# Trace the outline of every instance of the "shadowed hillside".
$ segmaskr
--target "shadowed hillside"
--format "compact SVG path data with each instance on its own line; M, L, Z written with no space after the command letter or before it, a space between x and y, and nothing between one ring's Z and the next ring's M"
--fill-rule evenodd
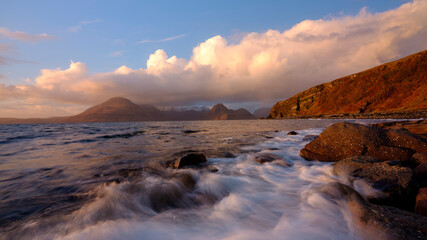
M150 105L138 105L125 98L121 97L116 97L110 99L103 103L90 108L81 113L77 115L65 118L63 122L99 122L106 121L110 122L133 121L143 121L158 120L162 119L162 112L158 109Z
M222 104L216 104L216 105L212 107L212 109L208 112L204 118L206 120L228 120L249 119L256 119L256 117L254 116L249 112L245 109L241 108L236 110L233 110L229 109Z
M80 114L68 117L42 118L31 118L27 119L9 118L0 118L0 124L19 124L42 123L67 123L90 122L124 122L147 121L175 121L198 120L221 120L244 119L254 119L256 118L245 109L231 110L221 104L215 105L211 110L207 109L202 109L199 111L194 110L178 111L174 110L162 111L151 105L146 104L138 105L127 99L122 97L114 97L98 105L89 108Z
M298 94L284 101L279 102L274 105L270 112L269 118L280 118L304 116L311 116L341 114L370 115L375 116L376 113L400 113L404 114L417 112L418 113L427 111L427 51L423 51L393 62L387 63L359 73L354 74L323 84L313 87Z

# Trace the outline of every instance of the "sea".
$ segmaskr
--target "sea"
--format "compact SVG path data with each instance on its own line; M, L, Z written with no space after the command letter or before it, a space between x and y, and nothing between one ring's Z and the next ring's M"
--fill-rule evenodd
M93 123L0 125L0 239L218 239L270 239L361 239L360 233L354 229L354 224L344 200L332 197L323 189L330 183L344 181L333 174L331 163L309 162L300 157L299 152L306 144L327 127L341 120L294 119L290 120L255 120ZM204 153L208 157L206 166L182 169L168 168L166 163L175 159L181 154L193 151ZM255 159L258 154L276 154L291 164L291 167L270 162L260 164ZM364 124L374 123L385 120L343 120ZM296 131L298 135L288 135L288 131Z

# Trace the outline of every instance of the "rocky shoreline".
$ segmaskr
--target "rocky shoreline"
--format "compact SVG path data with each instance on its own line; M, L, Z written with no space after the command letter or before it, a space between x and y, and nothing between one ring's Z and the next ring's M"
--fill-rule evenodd
M319 135L310 135L304 136L311 141L300 151L300 155L307 160L311 161L334 162L333 171L339 181L323 185L319 190L331 199L344 200L351 216L355 234L364 239L385 239L389 240L400 239L427 239L427 120L393 122L365 125L342 122L336 123L327 128ZM169 177L177 178L186 191L193 191L197 179L190 175L174 170L189 168L198 169L202 171L217 172L218 169L208 164L206 156L201 152L189 150L176 153L171 159L160 163L161 167ZM172 196L155 193L155 202L161 202L153 208L157 211L174 207L184 198L184 194L177 194L177 189L166 192ZM254 153L254 161L260 164L270 163L283 167L289 167L293 164L280 156L269 153ZM219 200L213 196L198 196L199 198L208 199L212 202ZM296 131L290 131L287 135L298 135ZM161 199L176 199L172 201L161 201Z
M328 115L321 114L317 115L290 115L281 117L280 119L416 119L427 118L427 111L415 111L417 112L411 111L413 112L385 112L363 113L340 113ZM266 119L273 119L275 118L269 117Z
M300 155L307 160L312 161L334 162L334 172L346 185L338 183L332 184L331 188L338 192L338 196L346 200L356 229L364 229L358 232L366 232L377 235L379 239L427 239L427 120L383 123L368 126L343 122L334 124L327 128L315 139L308 144L301 150Z

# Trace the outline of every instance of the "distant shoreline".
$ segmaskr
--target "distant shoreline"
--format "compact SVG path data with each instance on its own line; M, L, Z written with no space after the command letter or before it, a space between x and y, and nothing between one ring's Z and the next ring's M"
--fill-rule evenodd
M282 118L270 118L248 119L239 119L242 120L275 120L298 119L363 119L399 119L403 120L422 119L427 119L427 112L408 112L404 113L380 113L358 114L349 114L345 113L341 114L321 115L292 116L286 116ZM73 123L88 123L105 122L103 123L112 122L145 122L162 121L160 122L169 121L173 122L182 121L213 121L211 120L155 120L133 121L89 121L75 122L61 121L64 117L56 117L54 118L42 118L38 119L32 118L27 119L11 118L0 118L0 125L3 124L5 125L10 124L50 124ZM232 121L232 118L227 120L216 120L219 121Z
M417 112L402 112L374 113L368 113L358 114L344 113L324 115L323 114L317 115L308 115L288 116L284 116L281 118L266 118L269 119L414 119L427 118L427 111L421 111Z

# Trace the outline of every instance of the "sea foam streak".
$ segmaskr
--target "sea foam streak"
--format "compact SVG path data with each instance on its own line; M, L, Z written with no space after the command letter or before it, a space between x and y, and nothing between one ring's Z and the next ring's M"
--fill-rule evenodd
M337 181L330 164L304 161L299 155L299 150L308 142L302 140L305 134L320 134L320 129L299 130L300 135L288 136L285 131L277 133L275 137L250 148L280 155L292 163L292 167L284 167L272 163L258 164L254 158L255 153L242 154L234 158L210 158L209 163L219 169L217 173L195 170L173 170L188 173L197 180L195 188L191 192L172 180L151 176L135 183L108 184L97 190L99 197L71 215L65 223L54 230L43 233L39 238L74 239L358 239L353 230L353 225L344 200L331 198L319 189L327 183ZM177 208L157 212L152 209L147 193L157 188L164 188L187 196L180 198ZM194 200L198 195L199 199L195 204Z

